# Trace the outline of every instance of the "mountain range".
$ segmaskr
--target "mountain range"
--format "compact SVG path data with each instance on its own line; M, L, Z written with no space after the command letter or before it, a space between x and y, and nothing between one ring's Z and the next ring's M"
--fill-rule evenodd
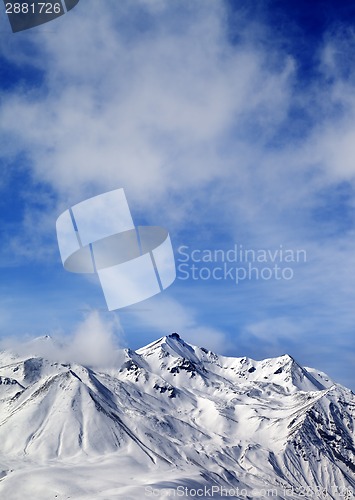
M355 491L355 397L352 391L334 382L322 372L301 366L289 355L258 361L247 358L226 357L187 343L176 332L137 350L123 349L118 366L100 369L73 363L55 361L36 355L36 342L53 343L50 337L39 338L33 345L33 355L19 355L12 351L0 351L0 499L12 500L32 498L37 500L64 499L101 500L155 498L222 498L333 499L354 498Z

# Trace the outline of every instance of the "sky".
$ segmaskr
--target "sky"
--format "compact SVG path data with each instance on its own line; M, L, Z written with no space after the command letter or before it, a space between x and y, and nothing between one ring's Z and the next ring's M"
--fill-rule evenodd
M305 366L316 367L348 387L355 389L355 240L355 6L348 1L210 0L81 0L73 10L47 24L13 34L3 8L0 17L0 300L0 332L4 343L48 334L71 340L75 346L97 329L102 352L109 352L106 330L116 346L137 348L171 332L178 332L186 341L226 355L263 359L288 353ZM146 301L109 313L96 276L74 274L64 271L58 249L55 226L59 214L88 197L123 187L136 225L159 225L169 230L177 266L177 279L168 289ZM250 250L244 260L242 250Z

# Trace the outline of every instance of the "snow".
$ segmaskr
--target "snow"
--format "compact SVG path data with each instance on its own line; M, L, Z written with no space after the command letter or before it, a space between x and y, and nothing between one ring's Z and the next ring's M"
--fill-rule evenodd
M40 500L59 499L137 499L149 497L172 498L178 487L187 488L185 498L193 498L193 488L240 488L237 498L254 498L265 489L278 493L272 498L313 498L318 488L326 489L328 499L340 499L340 487L351 493L355 490L354 436L355 430L355 398L351 391L331 381L327 375L317 370L302 367L289 355L258 361L250 359L225 357L187 343L175 333L162 338L136 351L125 349L119 359L123 360L116 368L98 369L73 363L62 363L36 356L35 345L31 357L19 356L12 352L0 352L0 498L15 500L29 497ZM248 495L240 492L243 487ZM214 498L224 497L215 493Z

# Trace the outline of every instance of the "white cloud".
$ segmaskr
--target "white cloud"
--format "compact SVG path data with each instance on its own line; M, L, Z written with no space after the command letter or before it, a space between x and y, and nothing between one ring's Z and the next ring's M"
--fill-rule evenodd
M118 359L117 348L118 350L118 339L116 334L117 330L122 334L121 328L119 324L116 315L108 321L104 321L97 311L92 311L85 320L85 321L78 326L73 336L73 341L70 347L71 354L80 364L87 364L91 366L112 366L117 365Z
M122 340L122 329L116 316L111 316L110 320L104 320L97 311L93 310L87 316L76 328L70 336L55 332L49 337L41 337L29 340L28 338L10 337L2 339L0 346L1 348L10 349L23 356L37 356L58 362L75 362L86 366L97 367L110 367L119 366L123 354L118 350L120 346L118 341Z
M246 335L251 335L260 341L272 344L276 344L285 339L291 339L297 337L305 331L300 321L297 325L291 318L284 317L276 317L260 321L247 325L245 332Z
M86 196L90 190L96 192L124 186L130 198L147 211L166 202L172 193L183 193L183 199L198 195L198 191L207 183L223 178L235 181L236 175L235 164L241 170L246 163L240 154L230 166L230 159L222 158L219 151L225 142L224 135L234 130L238 136L252 122L265 134L284 118L289 100L289 81L294 71L292 61L285 59L276 71L268 61L268 55L254 49L246 43L232 48L226 37L224 10L221 2L200 2L176 12L177 20L166 23L170 7L166 1L162 3L161 23L156 18L155 29L139 37L127 32L122 36L112 18L121 23L127 13L126 6L113 8L113 16L103 9L97 10L97 2L88 2L88 8L79 10L64 23L58 24L55 36L45 31L32 42L42 52L45 81L42 92L21 92L8 96L2 107L2 131L18 137L19 142L29 153L35 178L49 183L60 196L78 201ZM131 14L130 22L134 24L135 20ZM77 33L74 42L72 33Z
M178 301L172 298L161 295L146 302L149 307L140 309L132 310L137 320L147 328L153 328L156 336L160 335L164 336L174 332L178 332L185 341L198 346L204 346L209 349L216 352L225 352L230 346L226 333L219 329L204 325L200 321L196 312L193 308L184 306Z

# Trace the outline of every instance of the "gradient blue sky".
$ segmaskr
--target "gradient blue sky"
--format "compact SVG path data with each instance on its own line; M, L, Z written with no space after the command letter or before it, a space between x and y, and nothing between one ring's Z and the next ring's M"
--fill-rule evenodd
M289 353L304 365L316 367L350 387L355 388L355 272L355 65L355 6L346 1L255 0L251 1L187 0L82 0L71 12L54 21L28 31L13 34L3 11L0 20L0 222L1 240L0 325L2 337L22 338L50 333L70 337L92 311L99 311L101 324L113 328L121 345L136 348L163 335L177 330L186 340L228 355L249 356L257 359ZM55 220L62 211L85 198L123 186L136 224L162 225L169 230L177 258L181 244L193 249L230 249L236 244L255 249L305 249L308 261L293 265L293 280L245 280L237 285L229 281L177 280L165 293L121 311L108 314L101 290L95 278L67 273L62 268L56 241Z

